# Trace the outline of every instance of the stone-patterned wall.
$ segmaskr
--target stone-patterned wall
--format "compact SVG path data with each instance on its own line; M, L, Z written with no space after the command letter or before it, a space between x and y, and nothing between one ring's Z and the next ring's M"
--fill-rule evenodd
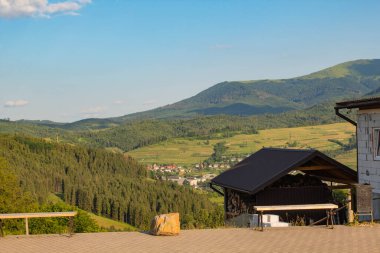
M380 200L375 198L380 198L380 160L374 160L374 143L373 128L380 128L380 109L376 110L362 110L358 112L358 126L357 130L358 152L358 169L359 183L363 183L370 184L373 188L374 195L372 196L376 199L373 201L374 219L380 219Z
M367 183L371 184L374 188L374 192L380 193L380 160L374 160L374 146L373 139L374 141L373 130L375 128L380 128L380 109L377 113L372 111L365 113L365 111L361 111L358 115L358 161L359 183Z

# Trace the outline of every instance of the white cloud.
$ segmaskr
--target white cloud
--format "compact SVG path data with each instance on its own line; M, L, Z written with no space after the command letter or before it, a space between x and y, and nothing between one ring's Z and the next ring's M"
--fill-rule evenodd
M91 3L91 0L69 0L58 2L51 3L47 0L0 0L0 17L6 18L27 17L49 17L54 14L77 15L79 10L86 5Z
M14 100L6 101L4 105L4 107L21 107L26 105L29 104L29 101L20 99L21 100Z

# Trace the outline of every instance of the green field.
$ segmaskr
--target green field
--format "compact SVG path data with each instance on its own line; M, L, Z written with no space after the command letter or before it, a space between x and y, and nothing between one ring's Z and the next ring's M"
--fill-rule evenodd
M240 134L229 138L205 140L180 138L168 140L163 142L131 151L125 154L135 158L139 161L146 164L150 163L188 165L198 163L208 158L213 153L213 145L224 140L228 148L227 155L236 154L249 154L255 152L263 147L288 147L304 149L314 148L323 151L336 150L341 147L330 140L337 140L343 143L347 143L349 138L355 133L355 128L351 125L347 123L336 123L334 124L322 125L303 127L262 130L257 134L245 135L247 134ZM350 151L346 153L338 156L337 159L350 166L354 165L356 156L354 151Z
M356 151L356 149L344 153L335 157L335 159L344 164L356 170L357 166L356 167L357 163L356 156L357 156Z
M96 215L92 213L88 212L89 216L96 221L96 222L101 229L107 231L137 231L137 229L131 225L129 224L117 221L104 217Z

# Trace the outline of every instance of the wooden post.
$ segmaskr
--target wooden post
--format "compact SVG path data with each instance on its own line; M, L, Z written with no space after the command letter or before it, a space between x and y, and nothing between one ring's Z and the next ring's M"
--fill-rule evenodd
M26 235L29 235L29 229L28 222L28 218L25 218L25 225Z
M347 197L347 215L348 223L350 223L354 222L354 213L352 207L353 207L352 202L352 193L353 193L352 189L349 189L349 193Z
M4 237L3 227L3 223L1 218L0 220L0 237Z
M73 235L74 231L74 220L73 218L75 217L69 217L69 233L70 237Z
M263 211L261 211L259 215L260 219L260 224L262 233L264 231L263 218Z
M332 208L330 211L331 226L331 229L335 228L334 227L334 212Z
M229 211L227 207L228 203L228 192L226 188L223 188L224 192L224 221L226 222L228 218L227 216L227 212Z

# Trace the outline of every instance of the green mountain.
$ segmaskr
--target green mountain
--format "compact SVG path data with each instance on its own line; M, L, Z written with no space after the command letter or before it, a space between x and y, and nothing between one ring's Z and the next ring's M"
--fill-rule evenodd
M214 115L221 114L246 116L270 113L279 113L297 109L303 109L321 103L328 101L335 101L346 98L360 97L380 87L380 59L372 60L360 60L347 62L304 76L289 79L223 82L215 85L205 90L194 96L176 103L148 111L111 119L115 121L121 121L133 118L157 118L180 117L189 117L197 115Z
M46 121L17 121L28 124L78 131L84 131L116 127L135 120L152 119L192 118L196 116L229 115L244 116L282 113L295 110L302 110L326 102L334 102L345 99L357 98L365 96L375 96L379 94L380 86L380 58L371 60L359 60L347 62L307 75L296 78L273 80L239 81L223 82L215 85L190 98L172 104L147 111L135 113L119 117L99 119L95 118L85 119L76 122L63 124Z

